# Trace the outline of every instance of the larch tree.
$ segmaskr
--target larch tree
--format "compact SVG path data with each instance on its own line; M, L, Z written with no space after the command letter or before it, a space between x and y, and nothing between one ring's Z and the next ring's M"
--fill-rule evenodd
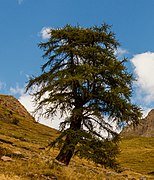
M58 111L61 113L61 118L67 112L67 117L60 123L61 134L55 141L50 144L53 146L59 144L60 151L56 159L64 164L68 165L73 155L78 155L105 166L114 167L116 163L115 158L118 151L117 144L118 134L112 127L112 123L118 124L124 122L128 124L131 123L137 125L141 117L141 109L131 102L133 76L128 72L125 64L126 60L125 58L120 60L116 57L115 52L119 46L114 34L110 29L112 28L106 24L102 24L101 26L95 26L88 28L84 28L77 26L66 25L65 27L56 29L50 29L50 38L45 42L40 43L39 46L44 52L43 57L46 61L42 66L42 71L40 75L30 78L27 86L27 90L35 88L35 92L32 94L37 105L36 111L41 110L44 106L45 112L43 113L49 117L53 117Z

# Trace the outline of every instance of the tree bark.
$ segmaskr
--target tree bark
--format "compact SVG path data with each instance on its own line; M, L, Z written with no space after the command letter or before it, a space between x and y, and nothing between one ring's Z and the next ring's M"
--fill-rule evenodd
M66 165L68 165L74 153L75 147L76 146L78 142L72 137L70 136L72 135L68 134L65 140L64 144L57 157L56 156L56 160L57 160L65 164Z
M71 118L71 122L72 121L69 129L70 131L71 132L67 134L66 137L65 141L58 155L57 154L56 160L57 160L65 164L66 165L68 165L74 153L76 145L78 144L79 140L79 135L77 131L80 130L81 126L82 114L80 114L77 110L78 114L74 113L73 114Z

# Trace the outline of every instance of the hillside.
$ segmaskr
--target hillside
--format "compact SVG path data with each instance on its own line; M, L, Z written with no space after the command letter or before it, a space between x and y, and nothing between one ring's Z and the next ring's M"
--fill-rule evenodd
M124 137L138 137L136 136L145 137L154 137L154 109L152 110L151 110L147 116L146 118L145 116L145 118L141 120L140 124L134 129L134 127L130 125L131 126L126 127L121 134Z
M23 119L23 118L28 120L33 121L34 119L27 111L19 102L17 99L12 96L2 95L0 95L0 120L6 122L10 122L15 120L16 119Z
M102 167L94 165L93 163L77 157L73 157L68 167L64 166L61 164L57 163L54 159L58 153L58 149L54 149L45 148L48 144L50 142L58 136L59 132L56 130L40 124L36 123L34 119L18 101L18 100L11 96L0 95L0 180L54 180L79 180L77 179L86 180L97 180L113 180L140 179L146 177L146 179L154 179L153 173L154 153L154 139L145 138L143 142L143 138L137 139L124 139L120 144L121 150L121 154L118 159L122 166L122 173L117 173L110 169L103 169ZM141 155L141 149L143 150ZM147 157L149 154L149 158Z

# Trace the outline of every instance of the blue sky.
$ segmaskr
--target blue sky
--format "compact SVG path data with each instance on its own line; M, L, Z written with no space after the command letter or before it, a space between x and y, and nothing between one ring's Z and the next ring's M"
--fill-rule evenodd
M67 24L75 25L79 24L80 26L89 27L95 25L99 25L104 22L112 25L112 29L115 33L118 40L121 44L121 49L119 49L119 56L127 56L129 61L128 69L136 76L137 81L134 85L134 95L133 101L142 107L146 111L154 107L154 52L154 1L152 0L0 0L0 62L1 66L0 75L0 94L11 94L20 99L25 98L23 103L27 104L29 107L29 97L24 94L24 86L28 79L28 76L35 75L40 73L40 67L43 62L41 57L43 52L36 45L43 40L43 35L41 31L44 27L44 31L48 27L62 27Z

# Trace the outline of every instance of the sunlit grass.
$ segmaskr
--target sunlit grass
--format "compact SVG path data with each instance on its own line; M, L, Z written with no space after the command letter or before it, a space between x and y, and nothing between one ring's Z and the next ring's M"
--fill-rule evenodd
M124 139L123 139L120 145L121 147L121 153L119 159L120 162L122 166L126 167L136 172L146 174L154 172L154 138L140 137Z
M154 179L154 176L152 175L154 162L154 138L142 138L122 139L121 144L120 142L121 153L118 159L122 167L123 172L117 173L110 169L105 169L91 162L77 157L73 157L69 165L70 166L63 166L55 162L54 160L59 151L56 149L49 149L45 147L58 136L59 132L58 131L35 122L34 122L33 118L28 119L30 116L20 117L15 111L14 117L19 119L19 123L15 124L10 121L10 115L8 109L3 107L0 104L0 158L3 156L8 156L12 158L12 161L5 162L0 159L0 180L44 180L48 179L69 180L124 180L133 178L138 179L145 176L149 179ZM16 154L16 152L21 152L21 154ZM10 102L12 104L12 98ZM6 104L9 104L8 100Z

